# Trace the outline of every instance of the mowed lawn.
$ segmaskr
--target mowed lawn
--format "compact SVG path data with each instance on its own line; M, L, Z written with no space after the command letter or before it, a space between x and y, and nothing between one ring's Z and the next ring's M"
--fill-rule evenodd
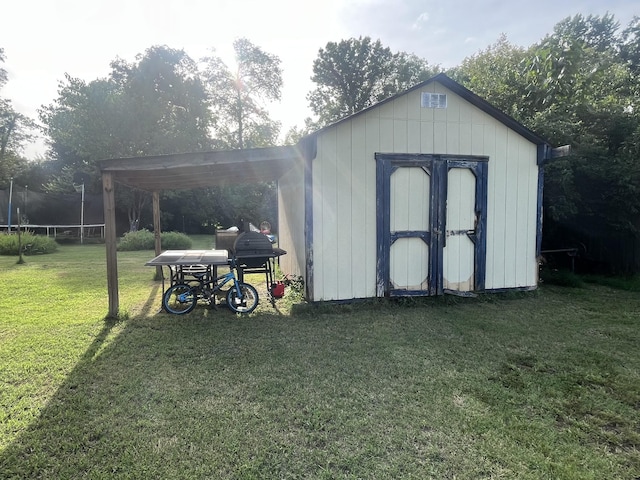
M315 306L296 303L286 296L273 307L263 299L256 313L241 318L222 308L213 311L201 306L187 316L173 316L160 312L161 283L152 281L154 270L143 265L153 252L118 252L122 317L116 321L107 320L105 246L63 246L56 254L28 257L25 265L16 265L16 258L0 256L0 478L263 479L635 479L640 477L640 294L591 284L578 288L544 286L535 292L464 299L452 297Z

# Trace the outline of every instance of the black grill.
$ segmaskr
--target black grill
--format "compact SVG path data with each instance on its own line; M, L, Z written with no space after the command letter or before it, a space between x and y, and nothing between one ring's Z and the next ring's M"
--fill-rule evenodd
M234 243L233 250L233 254L236 258L239 265L243 265L250 268L260 267L269 259L278 257L286 253L284 250L274 247L267 236L258 232L244 232L238 236Z
M265 273L267 288L270 290L273 283L273 269L272 262L282 255L286 254L286 251L273 246L268 237L261 233L252 231L241 233L235 240L231 253L235 258L237 263L239 279L243 279L244 273Z

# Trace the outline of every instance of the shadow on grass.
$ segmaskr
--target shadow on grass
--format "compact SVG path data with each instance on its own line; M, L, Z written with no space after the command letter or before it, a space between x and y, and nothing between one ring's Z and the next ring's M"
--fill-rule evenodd
M139 316L144 317L150 316L153 313L159 313L163 312L162 306L158 300L158 294L161 289L161 285L155 284L152 288L150 293L144 304L142 305Z
M153 314L157 307L153 293L137 316L126 321L105 320L103 328L95 337L64 382L42 410L37 420L0 454L1 478L108 478L121 475L130 478L178 478L191 471L195 478L221 478L220 470L235 464L240 471L243 460L236 456L245 439L229 437L227 433L234 429L232 416L243 415L228 406L244 402L247 392L240 394L234 380L253 376L251 364L261 360L243 326L239 331L233 324L239 320L230 312L201 310L188 317ZM219 402L226 405L220 412L216 407ZM220 446L232 440L237 446ZM251 451L245 451L247 461Z
M575 399L604 399L610 389L589 393L610 378L616 378L615 390L636 377L624 375L623 362L602 353L600 365L592 366L597 341L604 353L612 350L613 334L619 334L626 352L635 342L626 339L633 326L615 321L607 328L599 314L590 321L595 333L584 336L585 319L557 322L551 316L560 310L567 314L573 309L563 306L565 296L535 303L533 295L520 297L524 302L470 299L375 301L345 305L305 306L302 316L282 316L270 308L248 317L237 316L224 308L213 310L201 307L185 317L157 312L157 290L148 297L138 313L126 321L106 322L35 422L0 454L2 478L361 478L486 478L499 475L523 478L577 478L583 463L600 470L600 478L619 478L640 465L631 462L635 424L621 422L637 400L632 386L606 427L629 428L628 443L615 446L623 452L597 460L601 442L589 447L592 435L573 433L584 417L563 416L567 429L554 423L557 411L566 413L565 376ZM556 395L559 401L545 408L534 408L539 391ZM573 338L573 352L565 353L565 345L549 339ZM586 386L575 383L584 378L596 378ZM536 465L529 471L517 471L525 465ZM584 411L593 406L583 400Z
M102 329L96 336L63 384L42 411L37 421L31 426L0 454L0 469L3 473L3 478L71 478L77 476L82 470L81 465L64 465L68 456L68 452L77 449L85 449L86 437L86 425L92 422L84 414L91 414L91 408L86 411L86 406L92 406L91 395L86 389L88 369L95 371L96 359L114 328L119 322L115 319L105 319ZM83 413L74 406L82 405L85 409Z
M397 478L410 463L419 470L414 448L424 449L424 454L443 458L440 445L446 444L445 434L432 427L415 430L416 439L404 445L405 428L413 432L413 409L420 409L417 399L407 398L407 417L389 416L397 399L396 391L429 389L410 384L421 379L412 371L405 376L410 385L393 385L404 377L393 369L386 336L378 337L371 328L371 309L349 323L342 314L298 319L270 310L247 317L238 316L223 308L212 310L200 307L186 317L155 313L157 293L149 296L139 314L125 321L106 321L71 372L40 413L39 417L0 454L1 478L280 478L290 475L299 478L371 476L380 463L390 474L378 478Z

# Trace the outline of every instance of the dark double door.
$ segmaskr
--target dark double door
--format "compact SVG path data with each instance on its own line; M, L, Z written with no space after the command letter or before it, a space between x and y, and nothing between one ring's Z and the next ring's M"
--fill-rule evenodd
M407 154L376 154L377 168L377 242L378 254L377 295L435 295L445 293L467 294L484 288L486 256L487 158L444 155Z

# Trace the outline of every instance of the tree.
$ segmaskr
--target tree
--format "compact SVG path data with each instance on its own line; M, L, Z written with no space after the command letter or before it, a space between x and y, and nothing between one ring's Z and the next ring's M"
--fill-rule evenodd
M214 54L204 59L204 78L208 88L214 120L215 143L217 147L225 149L235 149L252 148L274 145L277 141L281 123L272 120L267 110L267 102L280 101L282 85L282 72L279 58L266 52L246 39L237 39L233 45L235 56L235 67L228 66L221 58ZM211 212L205 223L226 226L235 225L241 228L240 220L255 221L272 217L276 209L276 195L275 185L271 183L262 183L254 185L242 185L218 187L208 189L201 194L201 198L206 198L207 210Z
M162 46L155 46L150 48L132 64L119 59L111 63L112 72L109 77L87 83L66 74L66 81L61 83L55 102L41 110L40 115L50 139L50 152L60 172L47 186L49 191L72 190L72 175L78 171L92 174L94 187L98 187L99 179L96 163L98 159L174 153L210 149L208 133L210 122L206 92L195 63L184 51ZM127 204L129 221L132 228L136 227L150 197L142 191L119 189L119 204Z
M519 72L521 64L525 58L526 52L524 48L515 46L509 42L505 35L501 35L496 42L478 53L464 59L461 65L449 72L450 76L493 105L516 118L521 119L522 115L520 111L522 94L523 89Z
M209 129L211 125L211 118L206 90L196 63L182 50L178 50L163 46L155 46L148 49L144 54L137 57L137 63L129 63L119 60L112 62L111 80L117 84L124 93L123 98L127 105L120 105L121 109L129 108L127 117L130 123L124 124L121 133L131 132L126 137L132 155L162 154L205 150L210 148Z
M318 56L314 61L312 79L318 86L307 96L312 110L317 117L319 126L325 125L357 112L433 76L440 68L429 66L426 60L402 52L394 54L388 47L383 47L380 40L372 41L370 37L361 37L335 42L329 42L324 49L320 49Z
M1 88L7 83L8 79L8 73L4 67L0 67L0 88ZM0 47L0 63L5 63L6 59L4 52L4 48Z
M571 100L575 103L584 102L593 91L594 86L610 74L610 69L616 64L620 66L619 39L616 35L619 25L612 15L584 17L580 14L572 18L568 18L557 24L552 35L547 35L539 44L532 46L522 71L523 79L527 93L524 107L531 112L538 112L551 106Z
M570 231L585 243L594 238L601 242L616 235L640 238L640 166L638 159L640 132L640 107L633 46L637 40L637 18L621 36L618 23L612 15L588 16L577 15L558 23L553 33L531 48L522 66L523 94L521 102L526 123L556 145L571 144L573 149L572 156L550 163L545 169L545 212L547 226L555 225L560 233L554 240L559 243ZM608 261L616 270L639 268L611 257Z
M282 72L280 65L280 59L276 56L265 52L246 39L238 39L233 43L236 64L234 68L227 66L220 57L214 55L204 58L204 75L211 101L211 106L215 120L215 137L220 147L230 149L239 149L271 145L275 144L279 132L280 124L270 119L264 100L271 101L281 100Z
M621 53L622 57L628 64L631 70L636 74L640 73L640 16L634 16L632 20L624 31L623 34L623 42L621 48Z
M284 145L295 145L301 139L305 136L322 127L318 125L309 117L305 118L305 123L304 127L299 127L295 126L290 128L285 135L284 140Z
M20 155L25 144L33 138L33 132L35 128L35 123L30 119L14 110L10 100L4 99L0 97L0 183L8 183L10 177L15 176L18 170L22 169L26 161ZM0 67L0 90L8 82L8 72L2 67ZM5 62L4 48L0 48L0 65Z
M163 209L162 214L162 224L164 228L193 233L212 233L215 228L235 226L242 228L246 222L252 222L256 225L265 219L275 226L277 222L276 214L277 208L275 183L260 183L236 185L176 192L166 192L162 200Z
M92 164L98 159L122 156L137 156L202 150L209 147L208 132L210 120L204 87L199 77L196 64L181 50L176 50L163 46L147 49L144 55L138 55L136 63L129 63L117 58L111 65L112 71L109 78L96 80L87 83L66 74L66 81L61 83L56 101L41 111L41 118L49 135L52 156L64 164Z

